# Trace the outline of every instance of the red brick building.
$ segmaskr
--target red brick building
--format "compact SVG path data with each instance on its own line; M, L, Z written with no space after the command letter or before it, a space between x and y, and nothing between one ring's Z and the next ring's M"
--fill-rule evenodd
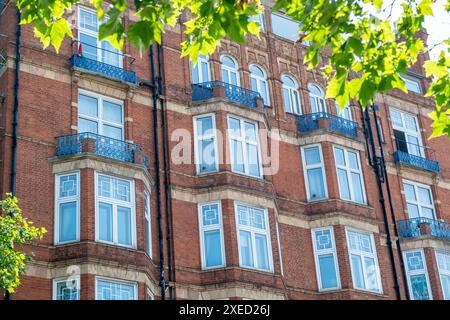
M429 140L431 119L426 115L435 107L432 99L424 97L429 84L422 67L425 56L404 76L409 92L394 91L377 97L375 104L364 113L354 101L341 112L335 102L324 98L325 83L318 70L307 70L302 63L307 44L295 42L296 23L267 9L258 19L264 25L259 39L250 36L245 46L225 40L211 57L201 57L195 66L186 58L180 58L184 15L174 28L166 30L162 44L141 55L127 42L122 54L98 38L99 23L87 0L72 10L70 20L76 41L66 39L58 55L53 49L43 50L30 25L18 28L17 13L13 3L6 1L0 12L0 194L14 191L26 216L49 231L43 240L27 248L36 254L12 299L446 299L450 299L450 196L450 161L446 158L450 148L448 137ZM123 21L133 20L133 12L127 12Z

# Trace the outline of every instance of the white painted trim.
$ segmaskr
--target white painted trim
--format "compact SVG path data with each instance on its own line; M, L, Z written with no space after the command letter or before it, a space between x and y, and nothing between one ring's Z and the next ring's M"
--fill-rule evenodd
M147 227L148 225L148 235L146 231L145 237L146 247L146 251L150 258L153 258L153 251L152 244L153 246L152 235L152 223L151 216L152 218L151 211L151 193L145 188L143 193L144 209L144 218L146 226ZM145 207L147 204L148 212L145 212Z
M284 111L288 113L292 113L297 115L301 115L302 113L302 102L300 94L298 89L299 87L298 82L291 76L286 74L282 74L280 78L280 79L282 83L282 88L281 93L283 101L283 107ZM288 91L289 102L291 106L291 110L286 110L286 103L283 90L285 89ZM292 86L286 85L283 81L283 77L285 77L289 79L294 82L295 86L296 87L290 87ZM294 110L294 101L293 96L296 95L298 100L298 104L295 108L299 110Z
M301 147L301 152L303 171L304 180L306 189L307 197L308 202L320 201L321 200L328 199L329 195L328 194L327 179L325 166L324 161L321 144L308 145ZM320 168L322 172L324 188L325 190L325 198L312 199L311 197L308 178L307 171L309 169L316 169ZM305 149L313 148L318 146L319 150L320 160L320 164L316 164L307 166L306 164Z
M250 64L249 67L249 71L252 66L253 66L261 70L263 74L263 77L260 76L255 74L250 71L250 84L251 86L251 81L253 78L256 82L256 90L252 89L253 90L259 93L263 99L265 105L269 106L271 105L270 100L270 96L268 80L266 70L265 72L264 68L256 64ZM264 85L267 95L267 97L263 97L261 87L263 85Z
M203 83L206 82L211 81L211 69L209 59L208 57L199 55L197 59L197 63L196 63L198 74L199 83ZM208 76L207 74L208 79L203 79L203 75L201 67L202 62L206 63L208 71ZM194 70L194 62L190 61L191 73L190 75L191 77L191 83L194 84L193 74Z
M324 92L322 88L318 85L315 83L308 83L308 90L309 98L314 100L316 104L319 109L317 110L313 110L313 106L311 105L310 104L311 109L311 113L324 112L328 112L328 108L326 102ZM321 93L320 97L319 95L313 94L310 89L312 85L313 86L317 88ZM322 106L323 110L320 110Z
M222 78L222 71L225 71L228 75L230 81L229 83L225 81L226 80L221 78L221 79L223 82L233 85L240 86L240 78L239 65L235 58L230 55L226 54L222 54L220 57L221 67L221 76ZM222 58L225 57L227 57L231 59L235 64L236 68L232 68L223 64L222 62ZM237 83L236 84L232 84L231 81L231 74L234 73L236 74Z
M198 115L193 117L194 141L194 153L196 169L197 175L201 175L219 171L219 161L217 131L215 117L215 113L209 113L207 114ZM201 172L200 167L200 160L198 146L198 142L201 140L211 139L212 138L214 139L215 157L215 170L211 171ZM212 122L212 129L213 133L205 136L199 136L198 131L197 124L197 120L202 118L206 118L211 116Z

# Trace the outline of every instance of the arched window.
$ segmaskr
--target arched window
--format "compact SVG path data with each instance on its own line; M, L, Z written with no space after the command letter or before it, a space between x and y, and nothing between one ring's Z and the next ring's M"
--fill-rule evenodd
M299 94L298 90L298 86L295 80L288 76L284 75L281 78L283 84L282 87L284 103L284 108L286 112L297 114L301 114L301 107Z
M348 120L352 120L352 116L350 106L347 104L341 111L339 105L336 100L335 104L336 106L336 113L338 116Z
M313 84L309 84L308 87L310 97L311 111L312 113L321 112L326 112L326 107L324 95L323 91L317 86Z
M251 87L253 91L259 92L263 100L265 105L270 105L270 102L268 90L268 85L267 78L266 74L263 69L255 65L251 65L249 69L251 74L250 75Z
M225 55L221 57L221 61L222 65L221 67L222 81L231 84L239 86L240 85L238 69L237 64L231 57Z
M199 83L206 82L210 81L210 70L209 61L207 57L203 55L199 55L197 59L197 63L196 64L192 64L192 82L195 83Z

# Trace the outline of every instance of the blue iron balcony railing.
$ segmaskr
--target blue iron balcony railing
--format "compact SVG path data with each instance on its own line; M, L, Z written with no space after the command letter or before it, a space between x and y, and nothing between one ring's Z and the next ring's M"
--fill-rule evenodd
M57 143L56 156L60 157L79 154L90 153L100 156L116 160L143 165L144 167L148 168L148 160L139 145L116 139L87 132L70 135L66 135L57 137Z
M216 97L223 97L238 104L244 105L251 108L257 108L257 99L262 99L259 93L254 91L220 81L211 81L209 82L205 82L192 85L192 101L198 101L210 99Z
M430 157L434 155L434 151L432 149L416 144L407 142L403 140L397 139L395 140L397 149L393 154L395 162L412 166L425 170L440 173L440 167L439 162L426 158L425 155L426 153Z
M421 217L398 221L399 229L401 239L402 238L413 238L427 235L438 238L443 239L450 240L450 224L445 222L433 219Z
M118 52L96 47L88 44L75 41L76 45L75 53L70 59L71 67L80 69L115 80L132 84L137 84L137 80L136 73L132 71L123 69L122 66L125 58L129 58L133 63L134 59L129 56Z
M297 119L298 130L303 133L314 131L320 129L327 129L353 137L357 137L357 131L358 125L356 122L325 112L319 112L315 113L307 114L303 115L299 115Z

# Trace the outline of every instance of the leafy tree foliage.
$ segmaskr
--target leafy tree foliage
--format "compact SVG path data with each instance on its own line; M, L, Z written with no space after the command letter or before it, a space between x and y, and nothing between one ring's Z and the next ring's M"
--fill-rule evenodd
M9 193L6 198L0 202L1 207L0 220L0 289L6 292L13 293L20 284L20 276L24 274L26 270L26 263L31 260L31 254L23 253L22 246L29 243L36 239L41 239L46 232L45 228L39 228L32 226L32 222L22 216L21 210L18 205L18 200Z
M414 35L423 29L425 17L432 17L436 0L394 0L388 3L383 0L276 0L273 11L282 11L301 23L299 35L310 42L304 62L311 68L323 68L324 76L328 78L327 98L336 98L342 109L350 99L355 98L364 106L373 102L375 95L397 87L406 92L405 84L399 75L406 72L416 61L420 53L427 50L422 40ZM232 40L243 43L247 34L259 35L259 25L248 19L262 11L260 0L133 0L111 0L110 4L99 0L89 0L97 8L98 18L103 19L107 14L108 18L99 28L99 38L108 40L117 48L121 48L126 37L136 48L145 49L154 41L160 42L165 27L175 25L181 13L185 12L187 16L185 35L186 39L182 45L182 55L189 55L194 61L199 54L212 54L222 38L227 36ZM77 4L80 0L17 0L17 5L23 15L23 24L33 23L36 35L46 48L51 44L58 50L64 38L73 36L65 14L72 5ZM427 62L426 73L434 81L426 95L435 97L437 108L430 115L434 120L432 137L450 134L450 79L449 75L450 41L445 41L443 50L437 62ZM131 22L126 29L120 16L128 10L132 10L138 21ZM397 2L401 2L401 15L394 20L388 12ZM450 16L450 0L447 0L444 11ZM320 61L324 50L329 51L327 61Z

